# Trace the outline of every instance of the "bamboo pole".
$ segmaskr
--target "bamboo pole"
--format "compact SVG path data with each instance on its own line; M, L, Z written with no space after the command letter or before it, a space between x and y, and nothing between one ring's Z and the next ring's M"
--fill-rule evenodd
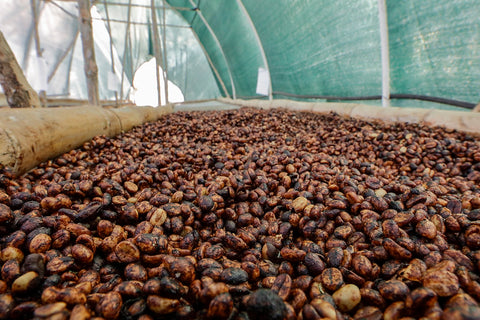
M0 82L10 107L15 108L31 108L29 107L37 108L41 107L40 99L37 94L30 85L24 75L22 70L17 61L2 32L0 32Z
M21 174L33 168L42 162L62 154L80 146L85 142L98 135L114 136L146 122L155 121L165 114L172 112L172 107L166 108L140 107L132 106L115 109L109 109L78 106L76 107L40 108L32 109L12 109L8 108L0 110L0 164L12 168L15 173Z
M78 0L79 19L84 61L84 69L87 80L88 98L90 104L96 106L100 104L98 81L98 68L95 59L94 41L93 37L92 22L90 11L91 6L90 4L90 0Z

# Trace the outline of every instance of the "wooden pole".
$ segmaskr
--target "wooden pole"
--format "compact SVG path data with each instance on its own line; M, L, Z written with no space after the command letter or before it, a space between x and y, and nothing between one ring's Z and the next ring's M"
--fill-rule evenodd
M161 55L158 26L156 9L154 3L156 2L153 0L151 0L151 7L153 39L155 60L156 60L156 73L157 87L158 101L157 105L160 106L162 105L161 92L160 71L159 68L161 64L161 59L162 59Z
M84 61L84 69L87 80L88 98L90 104L96 106L100 105L98 82L98 69L95 58L94 41L93 37L92 22L90 11L91 7L90 0L78 0L79 19Z
M30 85L24 75L23 72L18 63L2 32L0 32L0 82L6 97L9 106L13 108L28 108L32 107L36 108L41 107L40 99L37 94Z

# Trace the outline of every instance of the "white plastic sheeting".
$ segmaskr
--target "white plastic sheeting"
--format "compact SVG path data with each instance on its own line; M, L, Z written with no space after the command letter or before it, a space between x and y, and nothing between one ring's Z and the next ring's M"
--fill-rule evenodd
M0 29L3 33L30 83L38 90L46 89L47 96L55 96L74 99L87 99L87 90L81 43L78 25L78 9L75 1L13 0L2 0L2 10L0 10ZM112 73L112 61L110 47L110 37L107 27L105 8L99 0L91 9L95 46L95 52L98 69L100 98L111 100L117 98L127 98L131 96L132 90L131 84L136 70L145 62L152 58L149 46L150 36L150 9L132 6L130 32L126 38L127 18L127 11L125 6L108 5L109 15L113 41L113 64L116 70ZM166 33L167 58L169 69L168 79L179 86L186 99L201 99L214 98L220 95L217 84L203 52L191 29L182 17L172 10L166 10ZM36 3L38 15L38 33L40 54L43 58L38 58L32 2ZM131 0L134 4L147 6L151 0ZM128 4L128 0L119 0L114 2ZM112 84L117 84L116 90L112 90ZM161 21L161 10L158 15Z
M55 2L35 1L38 5L38 33L40 53L43 59L38 57L36 46L33 11L29 0L3 0L0 15L0 29L3 33L14 53L27 78L36 90L44 89L43 83L47 82L46 91L48 96L58 96L75 99L85 99L87 95L86 82L83 66L83 59L78 29L78 10L75 2ZM93 20L96 57L98 66L110 66L111 64L108 33L103 22ZM116 94L108 89L108 72L99 72L99 83L101 99L114 99ZM45 74L41 69L41 60L45 61ZM120 64L119 56L114 56L115 64ZM94 8L92 12L93 16L100 17ZM121 73L116 71L116 78L121 79ZM128 80L124 85L127 90L130 86Z

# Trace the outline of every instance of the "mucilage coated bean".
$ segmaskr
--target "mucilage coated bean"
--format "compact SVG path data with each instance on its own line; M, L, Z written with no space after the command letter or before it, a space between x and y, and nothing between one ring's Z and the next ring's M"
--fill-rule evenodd
M335 114L324 115L278 110L241 109L233 111L175 113L112 138L98 136L81 147L42 164L21 177L16 177L4 168L0 174L0 319L88 319L98 317L105 319L400 319L471 319L480 317L480 145L476 136L421 124L389 124L341 117Z

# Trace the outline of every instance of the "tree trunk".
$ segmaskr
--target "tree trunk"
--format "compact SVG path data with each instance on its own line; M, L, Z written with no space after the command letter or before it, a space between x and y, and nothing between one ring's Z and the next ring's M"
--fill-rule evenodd
M8 105L13 108L36 108L41 107L40 99L37 94L29 84L23 73L23 72L6 40L0 31L0 83L4 91Z

